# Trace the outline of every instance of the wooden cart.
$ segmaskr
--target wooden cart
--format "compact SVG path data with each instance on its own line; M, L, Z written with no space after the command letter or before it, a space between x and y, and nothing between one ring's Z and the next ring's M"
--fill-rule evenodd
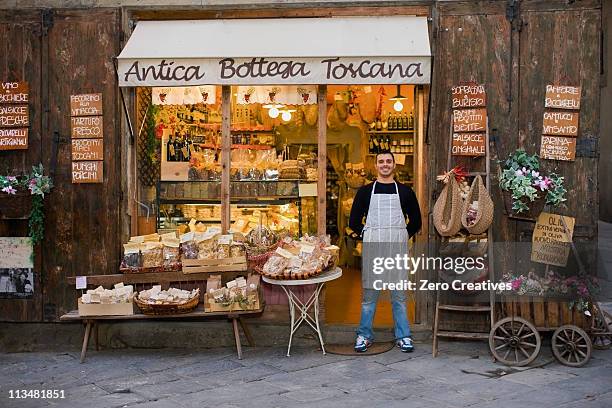
M541 339L540 332L553 331L551 342L553 354L560 363L574 367L583 366L589 361L593 348L602 349L610 348L612 341L611 319L601 309L597 303L593 303L588 315L570 307L570 300L566 299L537 297L533 296L503 296L497 308L498 319L491 329L489 336L489 346L494 359L510 366L524 366L536 359L541 349Z

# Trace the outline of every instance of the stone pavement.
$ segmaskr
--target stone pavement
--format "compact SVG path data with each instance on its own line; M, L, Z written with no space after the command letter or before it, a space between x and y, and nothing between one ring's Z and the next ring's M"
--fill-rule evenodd
M404 354L397 349L375 356L353 356L323 355L313 347L294 347L291 357L285 357L285 347L246 348L243 360L238 360L233 349L225 348L193 350L120 350L90 351L85 364L79 364L79 351L61 352L0 353L3 363L0 367L0 407L128 407L132 408L205 407L225 408L238 407L393 407L568 407L612 408L612 351L594 351L590 363L582 368L565 367L552 360L548 346L543 346L541 355L531 368L511 369L492 362L485 342L441 342L440 356L434 360L431 356L431 344L419 342L414 353ZM65 389L65 400L10 400L7 393L12 389Z

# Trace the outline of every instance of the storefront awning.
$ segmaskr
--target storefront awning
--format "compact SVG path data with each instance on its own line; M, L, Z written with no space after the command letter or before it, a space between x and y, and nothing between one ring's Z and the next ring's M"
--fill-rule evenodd
M311 18L281 19L142 21L138 23L128 42L118 57L119 86L171 86L227 84L231 85L288 84L424 84L430 82L431 60L427 21L426 17L395 16L387 17Z

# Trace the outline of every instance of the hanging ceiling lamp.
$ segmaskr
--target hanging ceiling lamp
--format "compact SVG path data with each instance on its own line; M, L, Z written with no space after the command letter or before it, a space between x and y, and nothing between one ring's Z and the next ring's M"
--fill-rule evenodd
M389 99L392 101L396 101L395 102L393 106L394 110L398 112L402 111L404 106L403 105L401 101L408 99L400 94L400 86L398 83L397 88L397 95Z

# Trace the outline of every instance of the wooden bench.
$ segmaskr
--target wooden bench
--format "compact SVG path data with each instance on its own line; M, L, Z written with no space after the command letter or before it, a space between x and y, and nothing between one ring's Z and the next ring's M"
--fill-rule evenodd
M254 342L250 332L242 317L248 315L254 315L263 313L264 305L262 300L261 307L255 310L224 312L205 312L202 303L192 312L183 314L161 315L146 315L141 313L123 316L79 316L78 310L73 310L61 316L59 321L82 321L85 326L80 362L84 362L90 338L93 331L95 343L95 349L99 351L98 330L98 321L160 320L181 320L188 319L197 320L223 316L231 319L238 358L242 360L242 351L238 323L242 328L249 346L253 346ZM200 288L202 302L206 290L206 280L210 275L219 274L214 272L196 273L186 275L180 271L174 272L135 274L120 274L87 276L87 287L96 287L101 286L108 288L121 281L126 285L134 285L134 290L138 291L150 288L153 284L160 284L164 290L171 286L185 289ZM76 277L68 277L68 284L74 287L76 283ZM245 274L240 272L223 272L223 276Z

